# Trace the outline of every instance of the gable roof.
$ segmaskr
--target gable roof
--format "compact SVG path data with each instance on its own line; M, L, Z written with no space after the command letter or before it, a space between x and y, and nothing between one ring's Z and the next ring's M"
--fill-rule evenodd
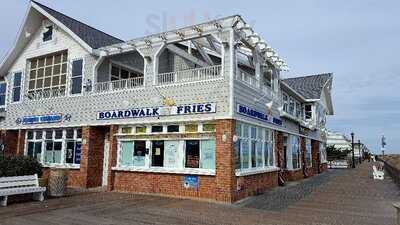
M38 2L32 0L33 3L37 5L64 25L75 34L83 41L87 44L94 49L123 42L123 40L119 39L99 30L92 27L86 24L72 18L66 15L48 7Z
M313 75L299 77L288 78L281 80L288 85L297 92L301 94L304 98L309 99L320 99L321 94L325 85L332 77L332 73L327 73L323 74Z

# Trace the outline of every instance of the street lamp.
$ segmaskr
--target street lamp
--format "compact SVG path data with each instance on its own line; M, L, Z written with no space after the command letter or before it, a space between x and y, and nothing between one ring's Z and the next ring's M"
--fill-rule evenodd
M351 135L352 141L352 168L355 168L355 163L354 148L354 134L352 131Z
M362 161L361 148L361 143L359 139L358 141L359 155L359 162L361 165Z

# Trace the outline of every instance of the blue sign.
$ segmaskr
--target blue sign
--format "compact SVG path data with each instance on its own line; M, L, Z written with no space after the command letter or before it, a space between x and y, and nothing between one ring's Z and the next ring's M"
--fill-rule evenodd
M21 122L21 123L25 125L28 124L35 124L48 123L52 123L61 122L62 120L62 114L49 114L45 115L40 115L28 116L22 117Z
M272 123L276 125L282 126L282 120L271 116L269 116L266 114L250 108L246 106L239 104L237 106L237 113L251 118L260 120L265 122Z
M190 189L188 188L198 189L199 187L199 178L198 176L190 175L186 175L188 176L184 176L183 184L185 188Z

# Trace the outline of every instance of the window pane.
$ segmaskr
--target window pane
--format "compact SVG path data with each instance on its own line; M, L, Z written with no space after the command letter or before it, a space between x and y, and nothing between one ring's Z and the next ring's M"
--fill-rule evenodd
M83 60L75 60L74 62L73 60L72 67L72 77L81 76L82 74L83 64Z
M34 146L34 142L28 142L27 151L27 155L33 158Z
M82 130L83 129L79 128L77 130L77 138L82 138Z
M33 158L40 160L41 156L42 147L42 143L40 142L35 142L35 150Z
M208 132L214 132L216 129L215 124L203 124L203 131Z
M6 93L6 83L2 82L1 84L0 82L0 94L2 94Z
M54 163L60 163L61 161L61 156L62 142L54 142Z
M132 127L122 127L121 130L121 132L125 134L129 134L132 133Z
M255 135L257 134L256 130L257 131L256 127L251 127L251 138L254 139L258 136Z
M45 59L44 58L40 58L38 61L38 67L43 67L45 63Z
M184 143L186 143L186 148L185 167L190 168L199 168L199 156L200 150L199 141L197 140L188 140Z
M61 62L61 54L56 54L58 55L55 55L54 63L56 64Z
M40 68L37 73L37 78L40 78L44 76L44 69L42 68Z
M132 161L133 153L133 142L122 142L121 145L121 165L124 166L133 166L133 159Z
M74 129L67 129L66 132L66 138L71 139L74 137Z
M167 132L179 132L179 125L168 125L167 128Z
M263 165L263 154L262 156L263 152L262 143L259 141L257 141L256 144L256 150L257 164L256 162L257 166L258 167L262 167ZM267 162L266 163L267 165Z
M13 91L13 102L17 102L20 101L20 87L16 88L14 88Z
M274 155L273 145L271 141L268 145L269 155L269 166L274 166L274 156L273 153Z
M164 154L164 167L173 168L178 168L182 165L180 160L179 159L179 141L164 141L164 149L165 147Z
M33 139L33 131L28 131L27 134L27 139Z
M52 74L52 67L50 66L51 67L46 67L45 70L45 75L46 77L50 77Z
M241 127L242 129L242 124L240 123L236 123L236 135L241 136L242 136L242 132L241 129L242 131Z
M0 95L0 106L6 105L5 104L5 95Z
M242 143L242 168L247 169L245 168L249 168L249 144L248 140L243 140Z
M55 133L55 139L61 139L62 137L62 130L56 130Z
M72 79L72 88L71 93L74 94L78 94L82 92L82 77L77 77Z
M188 124L186 125L185 126L185 132L197 132L198 130L198 125L196 124Z
M80 164L81 158L81 148L82 144L79 140L78 143L77 141L75 145L74 158L74 163L76 164Z
M256 167L256 141L252 140L254 141L251 141L251 167Z
M153 141L152 144L152 166L161 167L163 167L164 155L164 141Z
M53 135L53 131L51 130L46 130L46 139L52 139Z
M152 133L163 132L163 126L152 126L151 130L152 129L151 131Z
M264 142L264 156L265 166L269 166L270 165L269 162L269 155L270 157L269 153L270 155L269 150L269 144L268 142Z
M53 63L53 56L48 56L46 59L46 65L52 65Z
M47 26L46 29L47 29L46 32L43 33L43 42L49 41L52 40L53 28L52 26Z
M136 133L146 133L146 127L142 126L138 127L140 126L136 127Z
M243 137L249 137L249 126L246 124L244 124L243 127Z
M35 133L36 133L35 139L38 140L42 139L42 135L43 137L42 133L44 132L40 131L36 131Z
M241 140L239 139L235 142L234 146L235 152L235 166L236 164L235 168L237 169L241 169L241 156L240 158L241 152Z
M53 155L53 141L46 141L45 144L45 151L46 149L45 156L45 162L48 163L52 163L54 162Z
M21 86L21 79L22 73L18 72L19 73L15 73L14 76L14 83L13 81L14 87Z
M144 166L145 164L146 145L145 143L147 143L144 141L135 141L134 144L134 148L133 165L136 166Z
M73 141L68 141L66 144L66 150L65 154L66 154L65 158L65 162L68 163L73 163L74 155L75 142Z
M59 75L61 72L61 65L55 65L54 68L53 75Z
M215 169L215 140L204 140L202 141L201 142L201 166L199 167L206 169Z

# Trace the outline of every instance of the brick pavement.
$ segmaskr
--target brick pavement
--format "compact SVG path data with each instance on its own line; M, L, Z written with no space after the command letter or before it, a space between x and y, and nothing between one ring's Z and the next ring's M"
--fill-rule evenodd
M290 190L305 191L305 195L301 193L292 198L282 207L275 209L256 205L268 200L268 193L242 202L240 204L230 205L153 196L117 193L85 193L59 199L49 199L42 203L32 202L12 204L5 208L0 208L0 224L12 225L16 224L37 225L47 224L52 225L77 224L75 225L132 224L244 224L285 225L358 225L395 225L395 212L390 203L400 200L398 187L389 179L382 181L375 181L370 178L372 163L363 163L358 169L326 173L289 187ZM272 191L282 195L279 201L284 201L286 193L284 188Z

